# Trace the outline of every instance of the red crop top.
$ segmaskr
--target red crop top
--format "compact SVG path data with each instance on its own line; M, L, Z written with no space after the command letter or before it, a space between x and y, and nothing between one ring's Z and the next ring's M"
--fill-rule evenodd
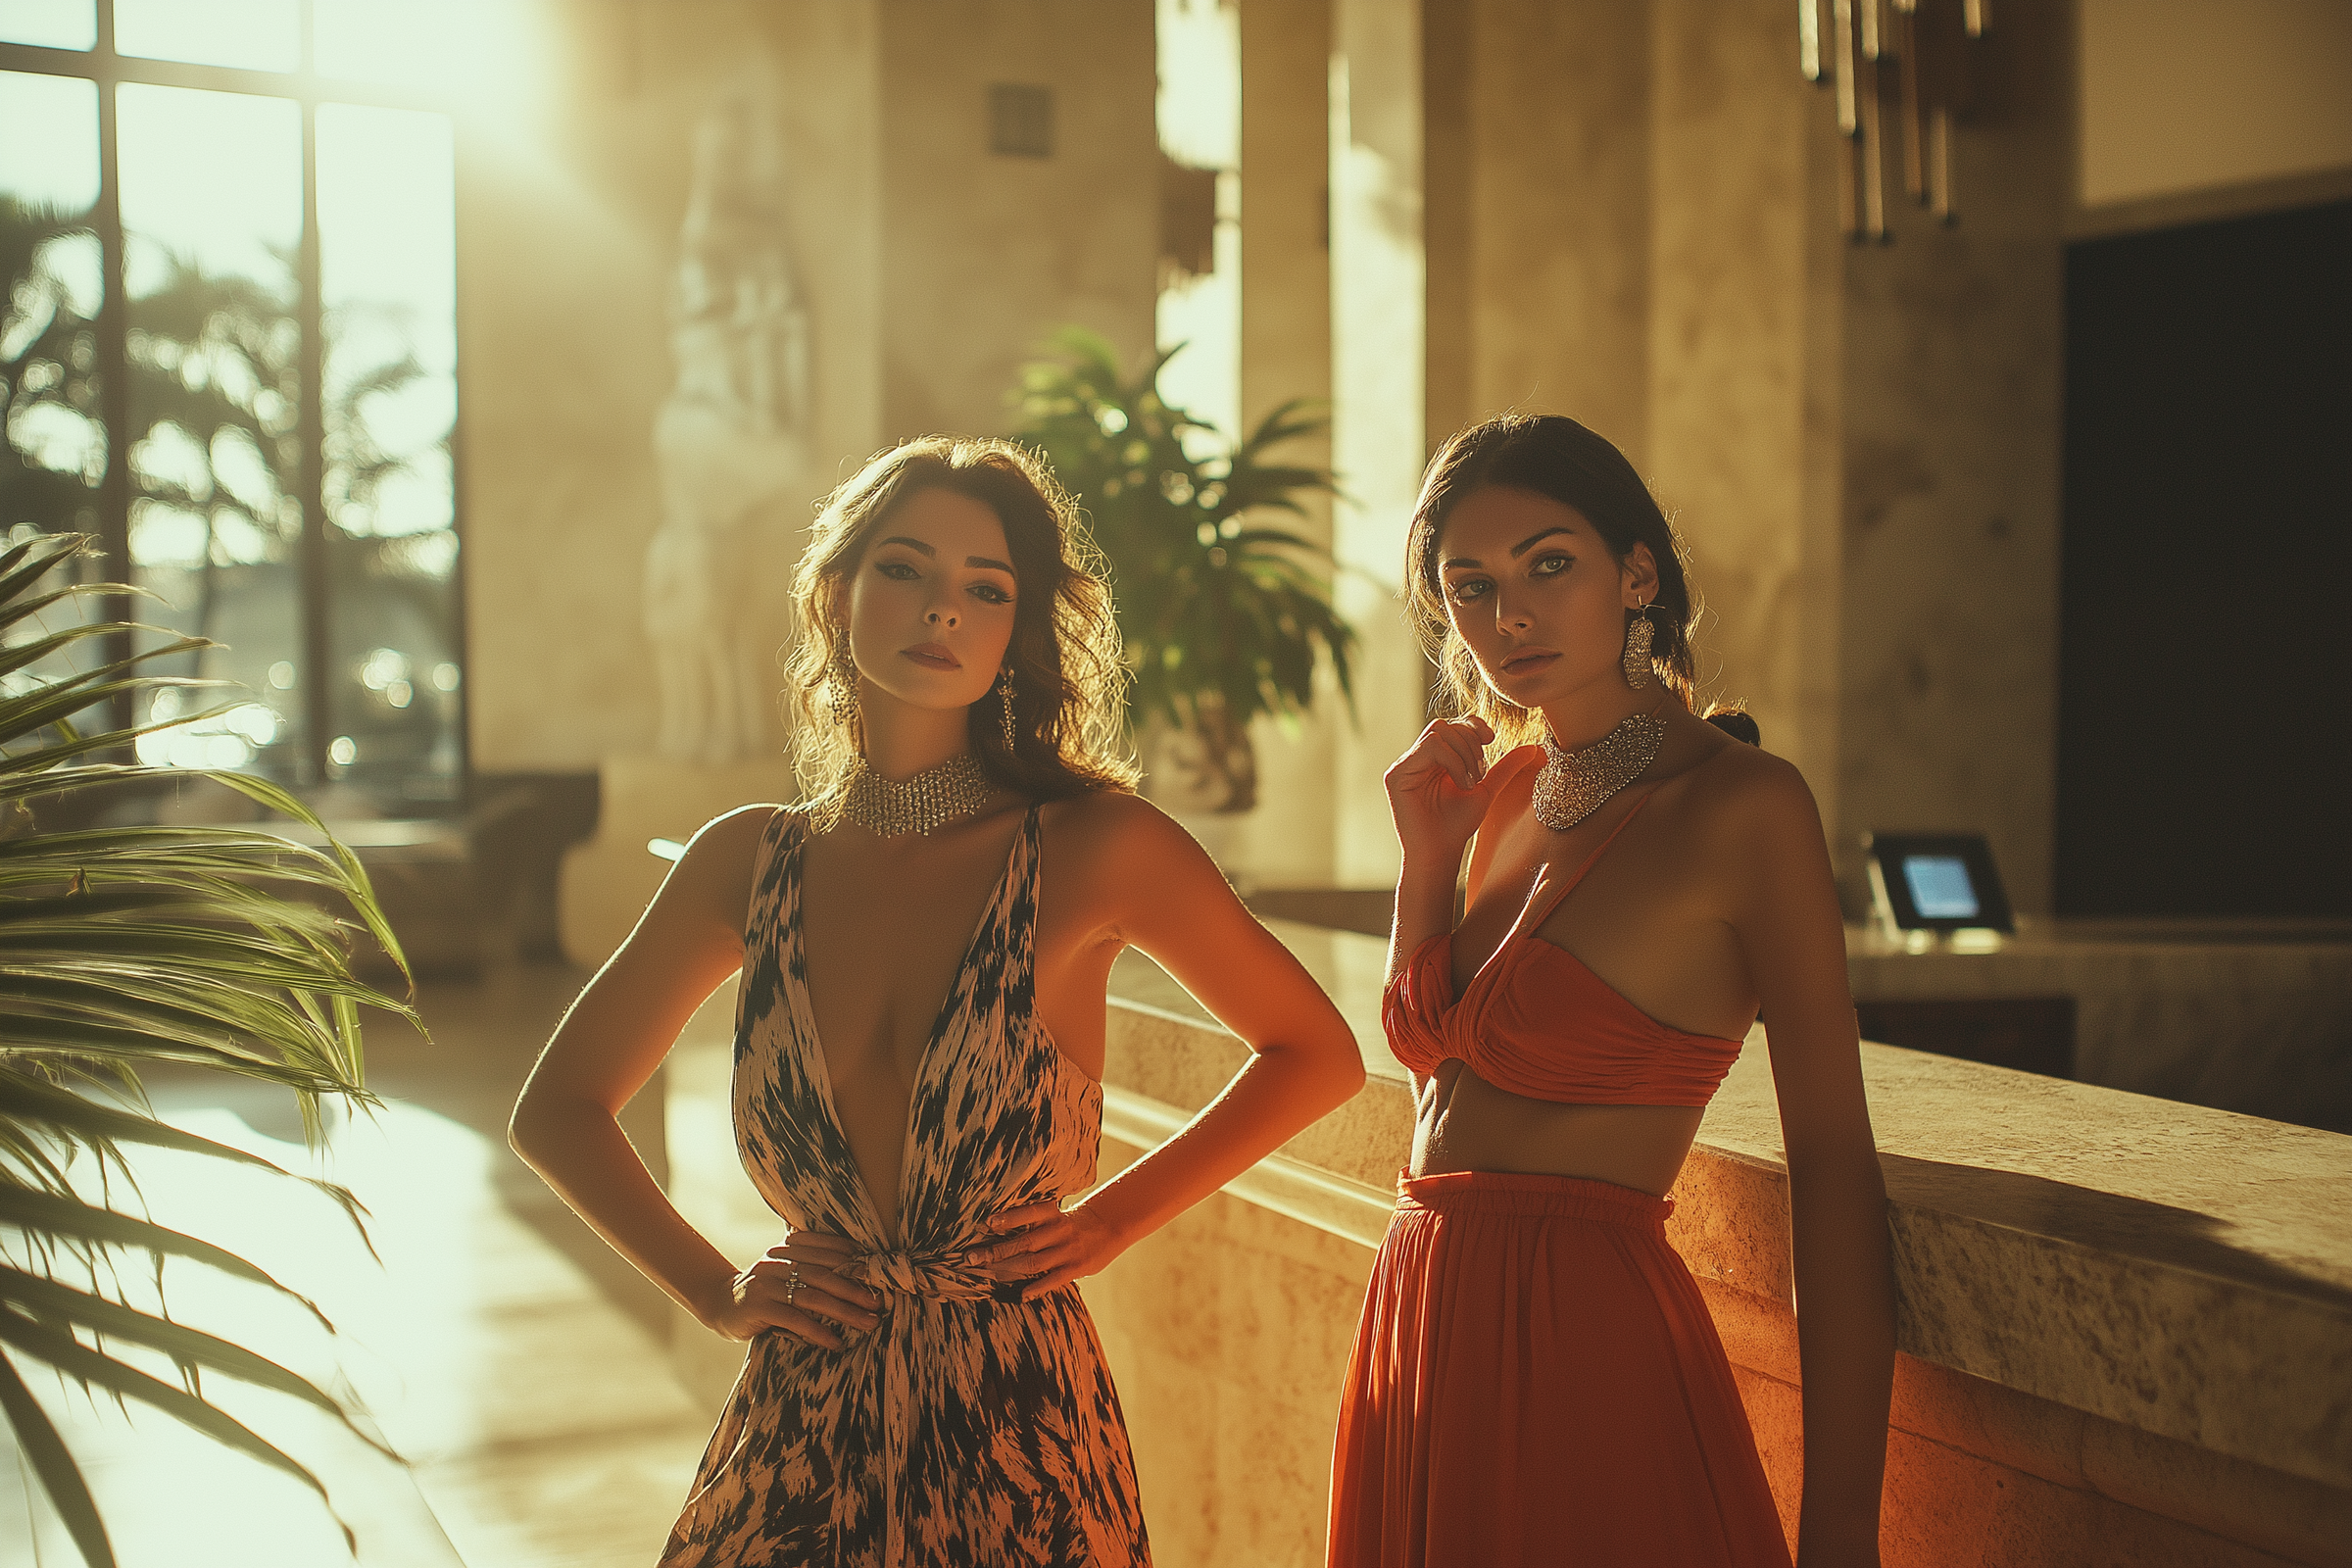
M1452 993L1451 931L1425 941L1384 995L1384 1023L1393 1054L1412 1072L1429 1076L1446 1059L1460 1059L1489 1084L1530 1098L1568 1103L1704 1106L1740 1053L1741 1042L1681 1031L1649 1017L1568 952L1533 934L1582 880L1649 798L1645 794L1572 877L1554 893L1538 886L1500 945L1456 1000Z

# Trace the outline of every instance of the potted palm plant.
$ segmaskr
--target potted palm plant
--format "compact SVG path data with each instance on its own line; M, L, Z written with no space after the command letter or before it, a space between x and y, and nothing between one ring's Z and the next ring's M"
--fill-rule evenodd
M163 1410L217 1440L325 1491L304 1465L210 1402L199 1379L207 1373L274 1391L330 1412L370 1445L333 1396L259 1353L136 1306L107 1284L126 1260L160 1271L172 1258L254 1282L318 1309L240 1256L106 1200L136 1185L103 1181L109 1170L127 1175L123 1146L160 1147L277 1170L255 1156L178 1130L152 1113L140 1089L140 1068L178 1063L280 1085L297 1096L314 1138L321 1097L372 1104L362 1081L360 1008L373 1006L414 1021L412 1010L354 979L347 950L360 930L406 968L358 860L330 838L315 850L256 828L135 826L42 827L47 808L74 792L191 774L117 762L143 729L81 731L74 721L142 689L219 684L141 675L136 666L199 652L202 639L175 638L130 657L76 670L72 656L134 629L80 617L79 600L132 591L118 584L43 586L91 541L80 535L41 535L0 550L0 1411L88 1564L113 1568L107 1531L72 1453L26 1383L26 1367L44 1364L83 1388ZM313 814L278 787L245 774L208 775L324 834ZM181 1376L161 1378L116 1352L125 1347L168 1357ZM344 1189L314 1182L358 1224L359 1206ZM76 1182L76 1155L95 1166Z
M1073 326L1051 339L1050 356L1026 366L1016 394L1019 437L1040 448L1091 516L1095 535L1111 567L1119 622L1135 676L1128 702L1147 763L1147 787L1170 803L1198 810L1244 812L1255 805L1255 756L1249 725L1262 715L1292 720L1312 707L1316 666L1328 660L1342 694L1350 700L1354 631L1332 608L1328 579L1317 572L1329 554L1303 536L1260 520L1270 512L1303 515L1302 496L1335 490L1330 469L1268 461L1269 449L1320 432L1329 422L1297 399L1273 411L1247 439L1235 443L1158 395L1158 373L1177 349L1158 354L1130 380L1105 339Z

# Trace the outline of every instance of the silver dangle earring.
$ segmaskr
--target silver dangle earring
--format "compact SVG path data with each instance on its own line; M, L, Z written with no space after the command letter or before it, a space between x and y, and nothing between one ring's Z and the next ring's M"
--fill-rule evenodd
M1002 731L1005 750L1009 757L1015 750L1014 690L1014 673L1009 667L1003 671L1000 684Z
M1622 658L1622 667L1625 679L1630 689L1641 690L1647 684L1652 673L1651 649L1653 638L1653 628L1649 619L1647 605L1637 603L1635 617L1628 622Z
M858 671L845 627L836 646L836 652L830 673L831 690L828 696L830 710L836 722L845 725L853 724L858 715Z

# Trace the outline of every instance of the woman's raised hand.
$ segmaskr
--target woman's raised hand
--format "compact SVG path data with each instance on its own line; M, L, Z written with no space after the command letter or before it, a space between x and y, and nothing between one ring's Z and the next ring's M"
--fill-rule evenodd
M1408 859L1426 854L1456 858L1482 822L1494 785L1483 755L1496 733L1485 719L1472 715L1431 723L1408 751L1388 769L1384 779L1396 830Z
M842 1273L856 1258L856 1250L846 1238L799 1230L732 1279L729 1299L706 1319L710 1327L726 1338L746 1341L764 1331L779 1330L832 1350L844 1348L843 1330L867 1331L877 1325L877 1294Z
M1056 1201L1047 1200L1004 1210L993 1216L988 1225L1001 1239L973 1251L971 1260L1003 1282L1023 1282L1022 1300L1029 1301L1075 1280L1099 1272L1124 1249L1108 1225L1080 1205L1064 1211Z

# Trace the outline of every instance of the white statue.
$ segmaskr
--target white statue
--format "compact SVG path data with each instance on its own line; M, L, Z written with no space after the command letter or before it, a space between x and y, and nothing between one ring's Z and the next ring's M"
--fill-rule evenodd
M676 380L654 424L662 516L648 553L644 605L645 629L653 647L661 701L658 752L669 760L718 765L772 752L776 650L786 628L770 623L754 591L754 533L771 505L807 494L809 382L808 326L785 251L781 149L770 91L756 87L735 94L706 115L695 130L692 182L669 307Z

